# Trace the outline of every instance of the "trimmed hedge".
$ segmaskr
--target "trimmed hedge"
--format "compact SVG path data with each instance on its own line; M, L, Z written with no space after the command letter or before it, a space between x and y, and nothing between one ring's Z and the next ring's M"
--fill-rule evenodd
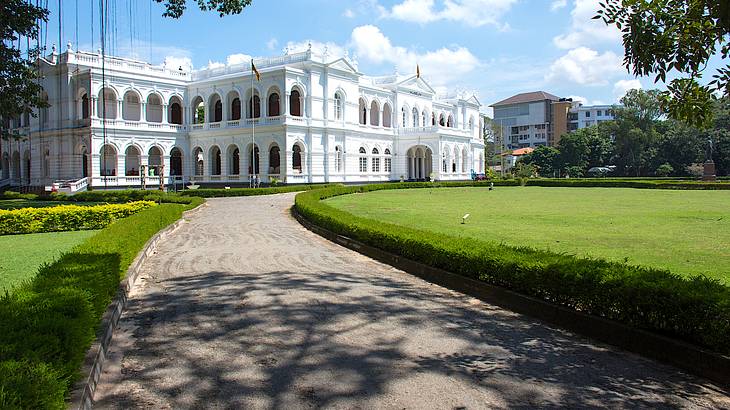
M559 305L693 343L723 354L730 354L730 289L717 281L702 277L687 279L665 270L633 266L597 259L582 258L524 247L515 247L493 242L468 239L395 225L356 216L329 206L322 200L333 196L387 189L436 187L436 184L389 184L327 188L301 193L296 196L295 207L302 216L316 225L395 254L461 275L506 288Z
M611 187L624 188L655 189L675 189L698 190L730 190L730 183L726 182L717 182L668 180L620 179L529 179L526 186L559 187L598 187L613 188Z
M201 204L204 200L197 198L187 198L190 204L164 204L148 208L127 218L114 222L52 264L41 267L36 277L10 293L0 296L0 391L0 408L65 408L64 398L76 379L85 354L95 337L96 329L106 308L117 291L120 279L124 277L129 266L148 240L157 232L180 218L183 211Z
M153 201L137 201L124 204L112 204L89 206L63 205L39 208L24 208L12 210L0 210L0 235L37 233L80 230L101 229L118 219L124 218L138 212L156 205Z
M218 197L232 197L247 196L266 195L282 193L304 191L333 186L337 186L332 184L322 185L290 185L270 187L254 188L233 188L229 189L209 188L190 190L184 190L179 193L180 196L209 198Z

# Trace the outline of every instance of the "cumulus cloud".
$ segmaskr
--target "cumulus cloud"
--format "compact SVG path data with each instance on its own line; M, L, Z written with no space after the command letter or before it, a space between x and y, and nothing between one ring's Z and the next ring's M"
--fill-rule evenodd
M553 0L550 6L551 11L556 11L563 8L567 6L567 0Z
M517 0L441 0L437 2L433 0L405 0L396 4L390 10L382 8L383 17L424 24L440 20L449 20L465 24L469 26L476 27L487 25L493 25L503 30L509 29L508 25L501 22L501 18L508 12Z
M239 54L232 54L228 56L226 61L226 65L233 65L249 63L251 61L252 57L252 56L245 54L237 53Z
M606 85L614 78L623 72L621 64L623 59L616 54L610 51L605 52L601 54L595 50L585 47L579 47L569 51L563 56L554 61L545 77L546 81L556 83L565 81L583 85Z
M355 16L355 14L353 10L351 9L346 9L343 13L342 15L347 18L354 18Z
M372 63L378 64L387 63L394 64L400 73L415 72L416 64L420 65L421 71L425 77L429 78L434 86L442 86L478 68L480 64L479 59L470 52L467 48L458 46L444 47L434 50L421 53L399 46L394 45L389 38L382 33L378 27L370 25L356 27L353 31L351 37L351 45L359 57Z
M575 102L579 102L583 104L584 105L588 105L589 101L586 97L574 95L568 95L570 96L566 97L571 99Z
M599 0L575 0L573 9L570 14L572 19L570 29L564 34L559 35L553 38L553 42L558 48L567 49L576 48L582 46L592 46L598 44L620 44L621 38L620 31L614 26L607 26L600 20L592 20L599 8Z
M267 41L266 45L268 50L273 50L276 48L278 44L278 40L276 38L272 38Z
M642 89L642 83L637 79L632 79L628 80L620 80L615 83L613 89L613 94L615 101L619 101L629 90L634 89Z
M189 57L166 56L164 59L163 66L169 69L173 70L177 70L181 67L184 71L188 71L192 70L193 66L191 58Z

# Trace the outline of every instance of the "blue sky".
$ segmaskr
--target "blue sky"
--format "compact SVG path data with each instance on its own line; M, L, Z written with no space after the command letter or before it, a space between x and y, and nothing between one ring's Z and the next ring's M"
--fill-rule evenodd
M257 0L240 15L220 17L214 12L201 13L192 0L186 14L179 20L161 18L163 7L151 0L108 0L113 14L109 28L108 52L171 65L189 64L198 69L209 65L233 63L255 57L280 55L286 46L292 51L303 50L311 42L316 51L326 46L332 55L347 53L358 61L360 72L371 75L415 72L415 65L420 64L422 75L438 90L466 89L476 91L485 111L488 105L519 92L542 90L564 97L580 97L590 104L615 103L627 89L637 87L656 88L651 79L634 79L621 65L623 50L618 31L590 18L598 7L598 0L343 0L274 1ZM74 42L85 50L92 50L91 5L95 8L93 47L99 47L98 0L65 1L63 5L63 43ZM57 9L52 7L48 43L58 43ZM720 61L716 57L707 71L714 72Z

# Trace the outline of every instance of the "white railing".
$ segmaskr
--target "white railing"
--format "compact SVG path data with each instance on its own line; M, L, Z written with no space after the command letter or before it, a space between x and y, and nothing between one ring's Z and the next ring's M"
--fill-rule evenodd
M120 68L126 71L137 72L141 72L149 75L171 77L181 80L188 81L191 79L191 74L185 71L181 71L177 69L168 69L162 66L156 66L143 62L111 56L106 56L104 60L107 67ZM64 54L68 63L85 65L100 68L102 65L102 58L100 54L88 52L71 52Z
M189 128L193 131L217 129L229 129L258 127L265 126L280 125L286 122L300 123L305 122L306 124L307 119L303 117L287 116L275 116L273 117L268 117L250 118L238 120L233 120L222 122L207 123L199 124L192 124Z
M74 181L57 181L52 184L53 190L57 192L61 192L71 194L86 190L88 186L89 179L87 177Z
M120 119L111 119L93 118L91 121L91 125L97 127L103 127L101 126L112 127L118 129L152 129L158 131L180 132L185 130L185 126L180 124L160 123L156 123L140 121L132 121Z
M219 76L230 74L239 74L247 72L251 76L251 62L245 63L194 71L192 74L192 80L197 81ZM269 58L255 59L254 63L258 70L270 67L279 66L306 61L312 58L313 54L309 51L295 53L287 55Z

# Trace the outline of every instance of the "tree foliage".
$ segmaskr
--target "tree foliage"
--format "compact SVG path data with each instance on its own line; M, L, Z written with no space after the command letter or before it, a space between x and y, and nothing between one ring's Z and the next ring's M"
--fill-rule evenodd
M730 3L726 0L603 0L595 18L603 20L606 25L614 25L622 32L623 44L625 51L624 66L636 76L655 75L655 82L666 82L668 74L673 72L680 76L667 84L667 90L661 94L661 108L673 118L698 127L711 126L713 89L728 97L730 90L730 64L718 69L710 83L705 86L699 84L709 59L718 52L726 60L730 54Z
M195 0L202 11L217 11L221 17L232 14L240 14L243 10L243 9L251 4L252 0ZM159 3L164 3L165 7L164 17L179 18L182 16L187 7L187 0L154 0Z
M48 10L38 7L24 0L4 0L0 5L0 29L2 38L0 42L0 103L0 117L7 119L19 117L22 113L32 113L33 109L47 106L41 98L42 88L37 80L37 73L33 65L39 52L37 48L24 49L22 46L35 43L38 35L38 28L37 21L46 21L48 17ZM8 130L2 127L2 135L6 136Z

